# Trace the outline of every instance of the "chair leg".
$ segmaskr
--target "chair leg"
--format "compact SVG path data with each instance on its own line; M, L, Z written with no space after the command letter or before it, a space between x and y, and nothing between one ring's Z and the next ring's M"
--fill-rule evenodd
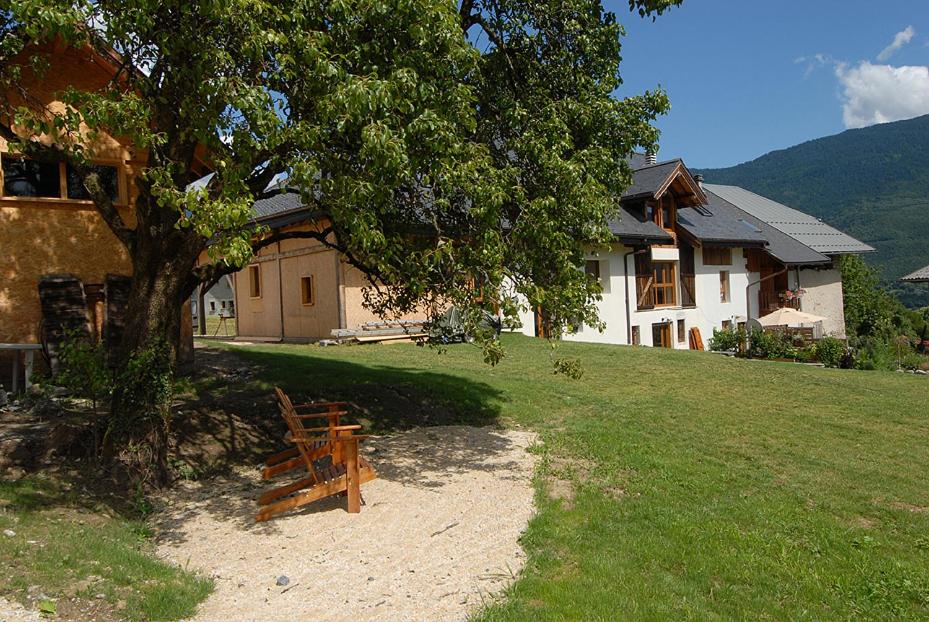
M345 447L347 491L348 495L348 513L359 513L361 508L360 487L360 476L358 454L358 440L353 440L344 443Z

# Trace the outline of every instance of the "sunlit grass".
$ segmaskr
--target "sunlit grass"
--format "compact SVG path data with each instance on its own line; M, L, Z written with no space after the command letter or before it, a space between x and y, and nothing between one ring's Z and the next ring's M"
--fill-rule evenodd
M383 431L409 424L410 416L395 411L419 402L427 414L439 405L460 422L528 426L538 431L545 443L545 466L539 476L539 511L523 541L531 557L527 568L503 600L484 609L480 620L749 619L925 619L929 614L929 379L905 374L821 369L794 364L733 360L714 354L561 343L556 355L579 357L586 372L579 382L553 373L549 347L545 342L514 336L505 338L509 356L494 369L482 363L479 349L461 344L442 354L412 345L321 348L313 346L267 346L239 349L248 359L264 366L262 379L314 397L350 397L371 408L369 425ZM554 499L547 494L549 481L570 480L574 498Z

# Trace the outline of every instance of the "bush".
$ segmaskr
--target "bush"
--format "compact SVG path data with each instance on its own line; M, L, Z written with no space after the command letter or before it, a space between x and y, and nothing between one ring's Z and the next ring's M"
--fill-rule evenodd
M713 329L713 335L709 341L710 350L715 351L730 351L738 349L743 337L742 331Z
M59 350L59 368L52 381L68 390L72 395L91 400L95 412L99 403L111 394L113 386L113 378L106 364L104 348L102 344L91 342L77 333L67 335Z
M748 356L752 358L772 359L791 358L796 358L797 354L797 350L793 345L789 337L781 333L771 331L753 330L749 339Z
M846 352L846 344L840 339L833 337L825 337L812 346L814 352L817 359L827 367L839 367Z

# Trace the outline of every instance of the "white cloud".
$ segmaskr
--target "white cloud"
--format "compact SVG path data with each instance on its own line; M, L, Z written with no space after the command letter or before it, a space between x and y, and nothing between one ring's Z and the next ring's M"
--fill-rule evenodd
M915 30L912 25L906 27L903 31L898 32L894 37L893 41L877 55L877 60L882 61L887 61L898 50L911 41L915 34Z
M811 56L802 56L795 59L794 64L805 64L804 79L808 78L818 69L828 65L833 65L837 63L832 57L826 54L818 53Z
M843 109L843 120L846 128L859 128L874 124L906 119L929 113L929 66L902 66L898 67L862 61L853 67L843 63L836 64L835 72L842 89Z

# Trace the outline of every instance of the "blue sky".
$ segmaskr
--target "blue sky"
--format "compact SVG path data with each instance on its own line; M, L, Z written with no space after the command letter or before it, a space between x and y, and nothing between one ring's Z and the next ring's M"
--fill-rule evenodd
M852 128L929 113L929 0L692 0L653 21L629 14L627 0L605 0L626 28L621 69L624 84L616 93L619 97L662 86L671 97L672 111L657 123L662 131L660 159L681 156L693 168L731 166L771 151Z

